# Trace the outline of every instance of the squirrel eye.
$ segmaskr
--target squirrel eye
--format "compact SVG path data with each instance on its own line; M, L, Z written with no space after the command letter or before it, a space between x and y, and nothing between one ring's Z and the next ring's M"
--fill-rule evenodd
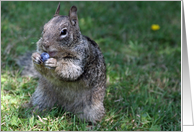
M60 36L61 35L66 35L67 33L67 29L62 29Z

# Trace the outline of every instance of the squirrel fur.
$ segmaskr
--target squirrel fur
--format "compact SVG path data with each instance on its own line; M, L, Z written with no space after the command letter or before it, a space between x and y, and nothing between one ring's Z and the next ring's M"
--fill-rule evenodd
M63 108L65 110L71 112L75 114L82 120L95 123L101 120L105 113L105 109L103 103L105 94L106 84L106 68L104 58L102 53L97 43L86 36L82 35L79 26L76 6L72 6L69 12L68 16L59 15L60 7L60 2L55 13L52 19L45 24L43 29L42 36L37 43L37 51L32 54L31 59L33 60L24 61L27 57L20 58L19 65L24 66L23 74L39 78L38 85L33 94L29 103L29 106L34 107L35 110L42 111L46 109L50 109L56 105ZM49 53L50 58L44 62L42 62L39 55L44 52Z

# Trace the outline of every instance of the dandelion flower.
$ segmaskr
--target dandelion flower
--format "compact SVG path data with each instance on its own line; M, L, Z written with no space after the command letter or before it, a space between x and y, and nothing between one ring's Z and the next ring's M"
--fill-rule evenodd
M160 26L157 24L152 24L151 29L155 31L160 29Z

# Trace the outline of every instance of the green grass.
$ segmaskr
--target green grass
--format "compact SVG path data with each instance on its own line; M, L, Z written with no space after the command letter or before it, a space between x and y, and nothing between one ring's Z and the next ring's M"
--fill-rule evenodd
M120 131L125 130L129 131L136 130L142 130L181 131L181 2L61 2L61 9L60 14L67 15L69 10L72 5L76 5L78 9L78 14L81 32L85 35L90 37L98 43L103 53L107 67L107 89L104 103L106 110L106 115L100 123L100 127L95 127L94 130L109 130ZM36 42L40 37L43 24L52 18L59 2L1 2L1 131L33 131L42 130L46 131L69 130L87 130L88 124L80 122L78 118L72 114L62 112L57 108L55 108L44 116L32 115L28 112L20 106L29 100L37 85L37 79L33 79L28 77L21 77L19 67L15 64L15 59L26 52L36 49ZM156 31L151 31L151 24L160 24L160 29Z

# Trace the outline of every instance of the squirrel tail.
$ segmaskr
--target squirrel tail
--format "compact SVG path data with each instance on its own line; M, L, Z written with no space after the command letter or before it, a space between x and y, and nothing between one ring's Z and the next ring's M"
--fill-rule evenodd
M37 78L39 77L39 73L36 71L33 65L33 63L31 57L31 56L33 52L28 52L23 55L18 57L16 60L17 65L21 68L22 72L21 70L21 75L25 77L30 77Z

